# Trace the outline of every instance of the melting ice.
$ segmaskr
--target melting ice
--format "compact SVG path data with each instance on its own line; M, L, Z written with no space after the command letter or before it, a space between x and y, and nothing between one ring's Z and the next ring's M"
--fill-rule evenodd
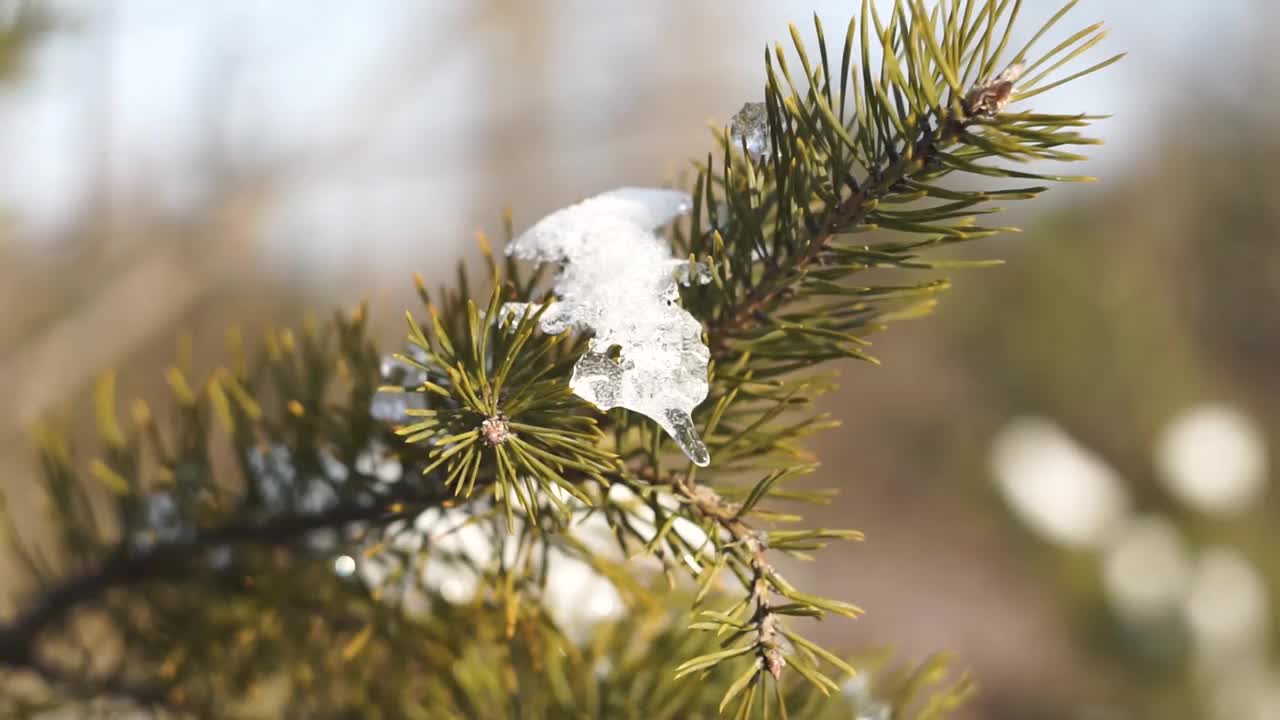
M619 406L643 414L658 423L697 466L709 465L709 452L694 428L690 412L708 396L707 368L710 352L701 339L702 326L678 304L677 281L682 271L688 277L688 261L673 258L669 245L654 230L689 211L692 199L686 193L663 189L623 188L602 194L548 215L507 246L507 254L528 260L563 264L554 287L558 300L542 314L541 330L554 335L572 328L593 332L588 350L577 363L569 384L576 394L605 410ZM524 313L528 304L508 303L505 311Z
M771 152L771 141L769 132L767 108L765 103L759 102L753 103L749 102L732 118L730 130L730 140L736 148L743 148L753 161L758 162Z

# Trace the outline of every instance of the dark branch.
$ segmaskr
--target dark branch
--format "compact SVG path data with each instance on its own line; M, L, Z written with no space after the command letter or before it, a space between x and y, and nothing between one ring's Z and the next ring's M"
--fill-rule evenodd
M102 599L110 590L181 576L189 571L194 559L215 548L230 545L278 546L292 544L313 531L344 527L357 522L386 523L415 515L432 503L432 498L415 497L401 501L385 502L370 506L343 505L321 513L287 515L251 522L237 522L200 531L191 539L158 545L148 550L136 550L122 544L98 567L66 579L40 593L36 604L0 628L0 665L30 669L58 686L79 686L77 695L91 694L96 691L119 692L139 700L158 699L152 688L135 688L101 683L85 678L74 678L43 660L38 651L39 636L46 628L59 623L73 608Z

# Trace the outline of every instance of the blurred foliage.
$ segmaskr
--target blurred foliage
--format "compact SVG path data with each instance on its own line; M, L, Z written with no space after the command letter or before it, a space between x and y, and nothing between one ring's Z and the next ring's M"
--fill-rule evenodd
M0 13L0 93L21 77L26 61L37 42L53 28L54 24L52 16L45 6L20 1L9 13L8 18ZM5 208L0 208L0 260L6 250L10 219Z
M1085 180L1018 169L1017 162L1074 160L1092 116L1005 112L1006 107L1108 66L1117 56L1075 72L1063 69L1104 37L1092 24L1044 53L1035 47L1075 3L1069 3L1018 50L1008 45L1021 1L900 2L884 17L865 1L836 58L816 17L816 55L792 27L794 52L767 52L762 126L720 133L718 154L697 167L691 220L673 231L676 248L707 269L711 281L684 289L683 304L706 325L711 393L694 417L715 461L710 469L692 467L651 422L624 410L601 414L568 392L564 379L583 343L536 332L535 317L503 316L500 302L547 300L539 280L485 252L492 292L473 295L465 282L432 296L418 283L429 322L411 313L406 352L387 357L367 338L365 309L266 335L256 355L234 331L222 366L198 375L184 343L166 377L173 405L158 411L138 401L121 421L112 375L100 381L93 404L101 441L85 456L52 424L36 432L57 547L36 547L11 528L10 540L39 589L0 633L0 664L34 671L62 697L122 696L155 707L207 716L248 714L269 703L273 683L284 716L634 717L944 717L972 693L967 679L919 695L947 675L940 659L912 671L874 673L882 684L847 689L855 666L788 624L796 618L857 617L859 607L798 589L773 566L780 554L805 559L832 540L857 541L862 534L847 529L785 529L804 519L782 503L825 503L830 495L793 484L817 466L798 441L834 423L811 406L834 385L829 375L804 372L829 359L867 357L867 334L930 312L947 284L935 271L975 264L923 258L931 250L1012 230L976 224L995 202L1035 198L1047 182ZM481 583L465 602L440 596L425 580L435 547L401 543L426 513L448 510L491 532L498 550L485 560L462 558ZM622 624L596 626L581 646L548 613L551 551L578 558L618 588L630 612ZM565 531L592 515L604 518L618 548L616 559ZM1017 187L975 190L958 186L959 177L1011 179ZM667 583L651 587L634 556L652 558ZM354 561L360 574L335 572L336 556Z
M53 27L53 19L46 6L32 2L17 2L6 18L0 15L0 85L12 82L18 78L31 49L39 38Z
M1202 402L1229 402L1257 420L1273 452L1280 434L1280 388L1274 366L1280 347L1272 310L1280 300L1280 247L1274 242L1280 221L1274 196L1258 189L1276 187L1274 161L1279 149L1262 122L1205 114L1188 125L1222 127L1213 137L1170 129L1159 138L1149 166L1108 190L1047 215L1029 235L1038 251L1018 255L1016 272L1004 273L970 297L977 311L947 325L946 342L986 401L984 422L970 433L971 448L954 454L960 490L993 507L1002 504L989 488L989 472L980 439L994 431L993 421L1011 414L1032 412L1059 420L1075 438L1119 472L1133 498L1134 511L1171 520L1193 554L1218 546L1239 550L1260 573L1271 598L1264 662L1275 668L1280 610L1274 600L1280 587L1280 538L1274 487L1242 513L1208 515L1173 497L1152 456L1161 432L1176 414ZM1100 576L1102 557L1027 541L1028 529L1010 521L1006 527L1029 568L1055 591L1079 649L1106 679L1107 704L1120 717L1185 719L1256 717L1226 700L1247 701L1248 682L1235 689L1208 675L1187 630L1176 617L1146 626L1123 617L1110 605ZM999 324L985 321L999 312Z

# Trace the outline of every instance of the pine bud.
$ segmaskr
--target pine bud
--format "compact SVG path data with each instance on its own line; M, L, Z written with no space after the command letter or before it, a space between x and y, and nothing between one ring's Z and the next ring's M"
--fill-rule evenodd
M969 115L984 116L994 116L1002 112L1012 98L1016 82L1021 76L1026 66L1020 61L1009 66L993 79L976 84L965 97L965 106Z
M495 447L507 441L512 435L508 419L504 415L500 414L486 419L480 425L480 434L483 441L490 447Z

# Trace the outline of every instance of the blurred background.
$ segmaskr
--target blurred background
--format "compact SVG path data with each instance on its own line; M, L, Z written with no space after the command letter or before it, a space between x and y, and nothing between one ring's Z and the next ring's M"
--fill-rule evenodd
M946 648L979 678L983 692L965 717L1003 719L1280 718L1280 496L1275 468L1280 443L1280 143L1271 129L1280 118L1280 60L1270 36L1280 25L1280 7L1269 0L1082 0L1061 33L1104 19L1114 32L1098 53L1131 52L1119 66L1034 100L1036 110L1115 113L1095 130L1106 142L1078 172L1101 177L1095 185L1061 187L1013 217L1030 231L966 251L1009 260L1003 268L962 273L935 318L895 327L875 344L884 366L850 365L828 407L846 422L815 444L827 467L818 482L843 488L843 498L811 519L866 530L869 542L788 570L794 581L865 606L865 619L826 627L831 643L853 648L888 644L908 659ZM123 395L156 396L179 337L189 333L197 366L215 364L225 328L239 321L248 334L369 298L386 342L398 342L400 309L413 303L411 273L445 282L458 258L474 255L473 231L497 231L507 204L519 228L550 210L614 186L672 181L712 144L707 129L762 95L762 49L818 11L829 29L842 29L857 2L624 2L562 0L174 2L147 0L0 3L0 486L11 505L36 507L25 429L42 414L82 415L94 377L117 366ZM1023 35L1059 7L1059 0L1026 0ZM17 588L0 565L0 612L11 613Z

